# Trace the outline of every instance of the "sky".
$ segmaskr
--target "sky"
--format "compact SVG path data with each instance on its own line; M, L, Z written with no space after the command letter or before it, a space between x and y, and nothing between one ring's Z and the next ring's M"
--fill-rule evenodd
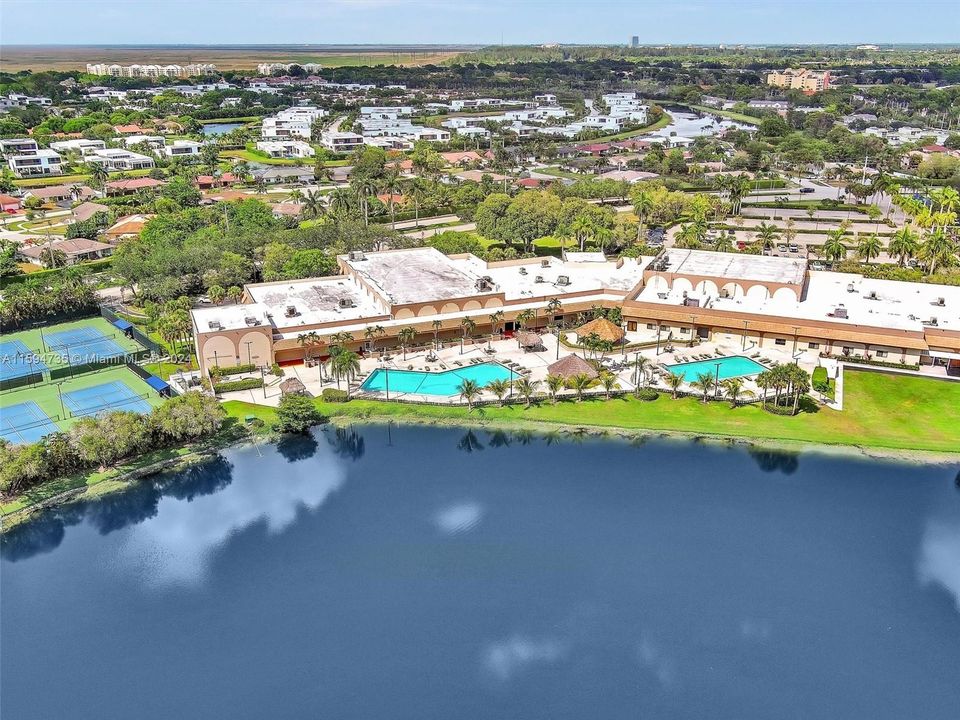
M953 0L301 0L0 0L0 44L379 44L509 44L572 43L625 44L636 34L642 44L935 43L960 43L960 2Z

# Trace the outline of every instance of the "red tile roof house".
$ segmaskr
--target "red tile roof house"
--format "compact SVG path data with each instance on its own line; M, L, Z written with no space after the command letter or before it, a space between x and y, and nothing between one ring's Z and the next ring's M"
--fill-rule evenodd
M20 198L15 197L8 195L0 194L0 212L17 212L21 207L21 202Z
M925 153L944 153L949 152L949 148L942 145L936 144L924 146L920 149Z
M608 143L597 143L595 144L588 144L579 146L580 151L592 155L598 156L609 153L614 147Z
M548 184L548 181L538 179L534 178L525 178L518 180L515 184L521 187L528 188L533 188L535 189L547 184Z
M17 254L34 264L43 265L44 255L48 248L62 252L66 259L67 264L72 264L86 260L91 260L106 257L113 253L114 247L108 244L84 238L77 238L57 241L50 243L40 243L33 245L23 245L18 248Z
M148 134L148 130L136 124L129 124L125 125L118 125L114 126L114 131L123 135Z
M155 189L166 184L162 181L147 177L108 182L105 185L105 193L108 195L114 195L131 194L143 189Z
M235 183L240 180L231 173L227 172L219 176L203 175L196 176L193 183L200 189L208 189L227 186Z

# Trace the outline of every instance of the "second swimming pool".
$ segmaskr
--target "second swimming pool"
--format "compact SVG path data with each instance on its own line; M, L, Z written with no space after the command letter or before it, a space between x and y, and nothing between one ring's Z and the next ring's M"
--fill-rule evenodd
M461 382L466 379L474 380L481 388L493 380L518 378L518 375L499 363L487 362L439 372L376 369L361 385L361 391L386 391L388 382L390 392L446 396L459 395Z
M723 380L732 378L756 375L765 370L764 366L745 356L729 356L724 357L665 366L671 373L682 376L688 382L694 380L699 374L708 373L713 377L717 376L719 364L719 379Z

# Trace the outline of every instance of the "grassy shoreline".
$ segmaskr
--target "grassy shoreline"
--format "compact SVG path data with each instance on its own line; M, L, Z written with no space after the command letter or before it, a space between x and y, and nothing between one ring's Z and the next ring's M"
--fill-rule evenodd
M525 430L576 435L589 434L628 437L667 437L792 451L817 451L918 463L955 463L960 461L960 384L923 378L848 370L845 377L845 412L824 409L790 418L773 415L754 405L731 408L725 403L704 404L693 398L671 400L667 394L650 403L629 396L610 400L561 401L555 405L546 400L528 409L521 405L487 406L470 411L466 407L422 405L356 400L344 404L316 402L318 409L335 424L381 424L392 423ZM250 439L270 439L275 408L238 401L224 402L230 420L223 432L208 441L183 448L158 451L101 472L82 474L48 483L0 506L5 531L47 506L122 489L141 478L188 463ZM256 436L242 425L249 416L263 422L262 429Z

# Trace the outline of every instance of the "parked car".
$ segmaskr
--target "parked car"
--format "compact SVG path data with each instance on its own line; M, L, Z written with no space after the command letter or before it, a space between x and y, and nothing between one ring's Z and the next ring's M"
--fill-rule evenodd
M808 194L813 193L815 192L815 188L809 187L801 187L799 191L802 194Z
M788 247L785 243L781 243L777 245L777 250L780 252L786 252L788 251Z
M800 249L798 245L796 244L791 244L788 246L789 252L794 253L799 253Z
M826 269L825 265L818 261L816 261L810 264L810 269L812 270L821 271Z

